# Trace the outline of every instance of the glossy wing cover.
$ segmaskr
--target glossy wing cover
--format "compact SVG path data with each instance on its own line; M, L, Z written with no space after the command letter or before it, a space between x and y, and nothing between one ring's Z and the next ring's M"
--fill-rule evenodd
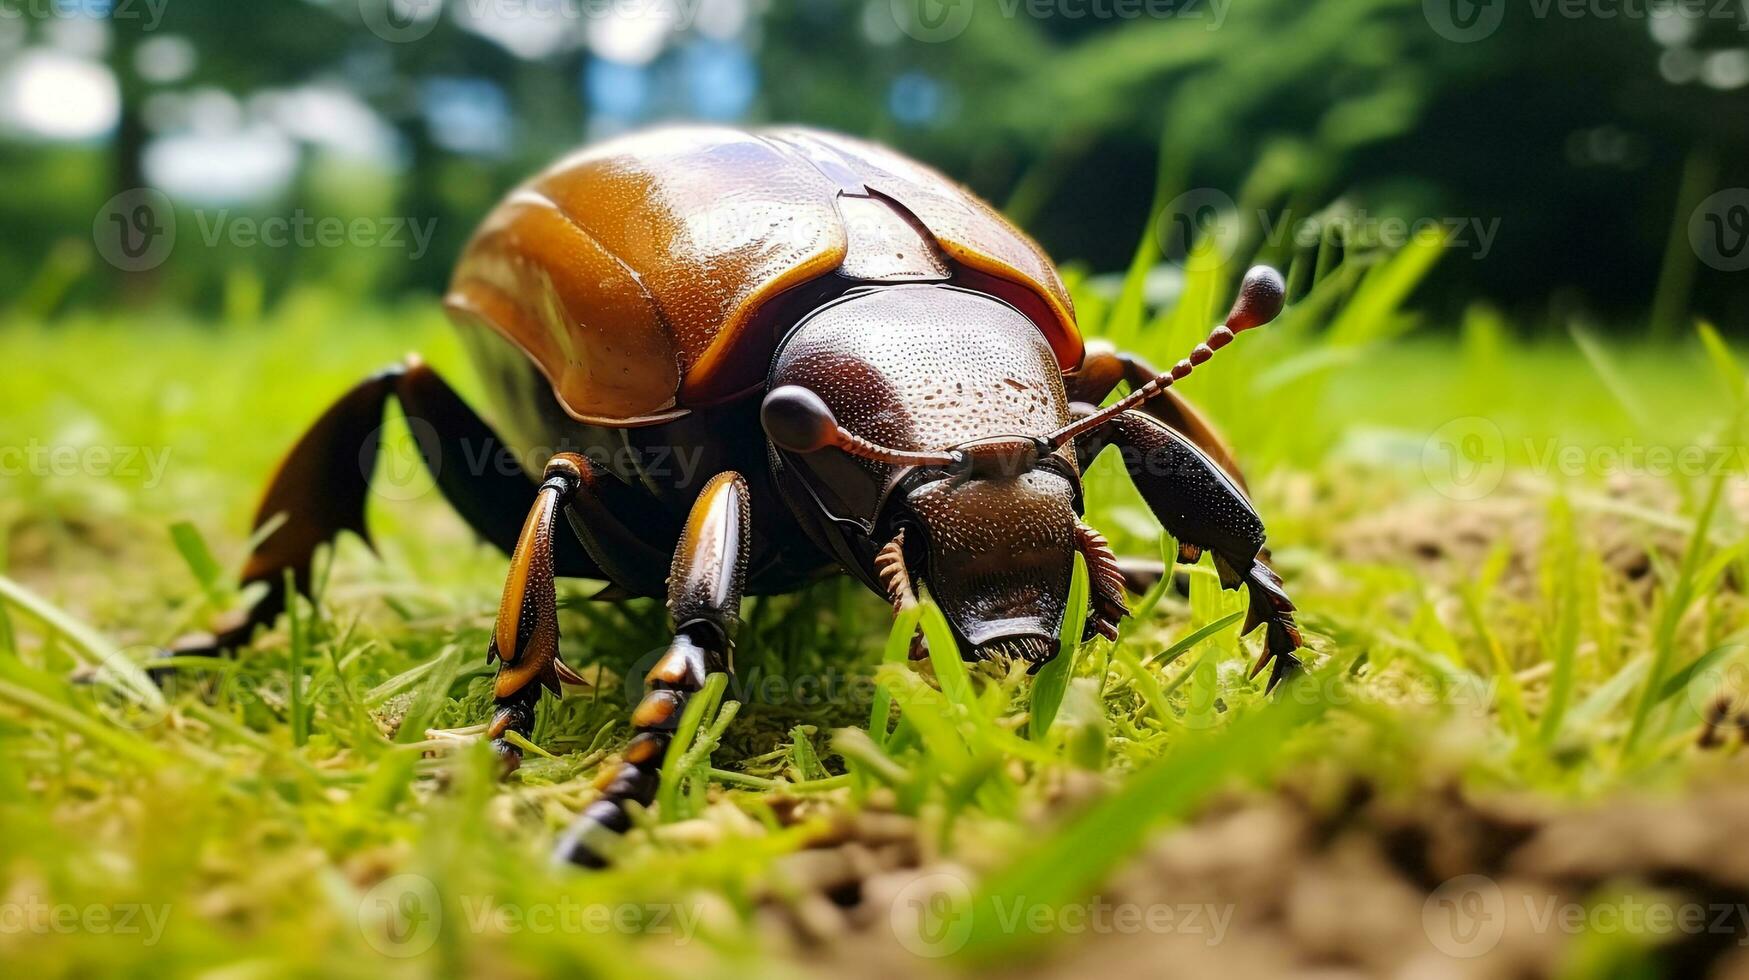
M527 353L551 383L566 412L583 421L612 425L646 425L742 394L762 382L778 336L759 314L784 292L849 269L890 268L894 261L845 263L855 241L891 241L891 235L854 235L845 214L863 215L871 199L890 209L949 261L912 260L923 268L946 268L954 282L1003 297L1039 325L1065 370L1078 365L1083 350L1067 293L1048 260L1034 243L978 199L934 171L878 146L835 135L795 129L751 133L725 128L687 127L651 131L608 141L565 158L509 194L481 224L458 264L445 305L460 323L487 326Z

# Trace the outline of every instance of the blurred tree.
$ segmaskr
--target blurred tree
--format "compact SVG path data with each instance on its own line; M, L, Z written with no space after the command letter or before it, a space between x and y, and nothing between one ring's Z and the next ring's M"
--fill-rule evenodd
M1717 189L1749 185L1749 64L1742 17L1565 17L1561 7L1508 9L1498 29L1458 42L1423 0L1187 0L1126 4L1081 0L919 0L716 0L672 5L672 20L655 19L663 5L562 4L353 0L177 0L148 21L139 2L110 11L107 53L118 102L113 132L100 146L16 132L0 149L16 186L0 192L0 216L12 233L0 245L0 280L30 284L71 253L51 243L86 238L91 216L116 191L148 183L151 149L178 126L161 108L227 92L253 126L275 98L318 90L359 105L391 138L376 162L340 161L308 102L268 120L296 145L296 177L236 207L240 213L393 216L436 223L429 253L419 258L321 249L263 258L223 248L180 248L152 281L167 301L210 304L242 265L274 294L299 281L331 280L357 290L441 289L451 258L497 193L573 145L626 128L685 116L807 123L870 136L938 165L1007 209L1057 256L1108 271L1130 263L1137 239L1184 216L1150 213L1150 204L1232 198L1245 210L1247 248L1291 252L1280 229L1320 213L1498 223L1487 249L1468 241L1469 262L1443 262L1427 298L1455 310L1479 293L1537 315L1553 307L1626 323L1678 319L1690 299L1725 323L1749 320L1744 276L1702 261L1685 233L1698 199ZM46 17L0 47L0 69L64 38L62 18ZM182 38L194 53L191 71L168 78L141 71L148 44ZM84 276L73 299L102 301L106 282ZM91 180L92 154L107 161L107 178ZM1169 234L1154 237L1167 254L1178 245Z

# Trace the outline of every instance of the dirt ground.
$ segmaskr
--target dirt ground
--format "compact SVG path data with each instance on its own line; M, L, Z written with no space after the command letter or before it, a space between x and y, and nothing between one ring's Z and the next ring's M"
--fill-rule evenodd
M1224 802L1190 825L1162 832L1136 864L1080 905L1048 910L1015 908L1008 924L1052 923L1065 935L1039 953L986 965L1009 977L1310 977L1509 978L1614 975L1636 963L1661 976L1749 978L1749 852L1740 842L1749 825L1749 762L1731 760L1715 781L1681 798L1620 798L1575 808L1508 797L1476 800L1451 789L1390 800L1360 782L1319 803L1295 792ZM796 881L813 880L816 891L772 903L767 931L812 969L841 978L945 972L963 939L962 921L920 928L916 912L932 895L962 893L977 876L954 864L896 867L915 857L901 818L874 817L857 837L790 858Z

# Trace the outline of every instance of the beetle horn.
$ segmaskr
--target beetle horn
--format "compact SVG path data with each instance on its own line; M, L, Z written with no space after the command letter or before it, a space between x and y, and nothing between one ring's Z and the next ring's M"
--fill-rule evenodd
M854 456L899 466L955 466L964 458L958 452L919 452L893 449L878 445L842 427L829 407L815 391L796 385L785 385L774 389L765 396L761 408L761 425L775 444L788 451L806 454L832 447Z
M1224 323L1213 330L1207 339L1169 371L1159 375L1110 406L1076 421L1045 438L1052 448L1058 448L1107 423L1121 414L1161 394L1176 381L1188 376L1196 366L1208 361L1216 351L1230 343L1238 333L1268 324L1281 313L1285 299L1285 281L1275 269L1260 265L1249 270L1241 284L1238 296Z

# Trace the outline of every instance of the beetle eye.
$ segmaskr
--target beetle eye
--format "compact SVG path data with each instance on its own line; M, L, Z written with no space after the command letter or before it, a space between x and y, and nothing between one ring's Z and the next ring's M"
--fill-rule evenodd
M781 448L798 453L812 453L832 444L839 427L832 411L818 394L802 386L786 385L772 390L762 402L761 421L768 436Z

